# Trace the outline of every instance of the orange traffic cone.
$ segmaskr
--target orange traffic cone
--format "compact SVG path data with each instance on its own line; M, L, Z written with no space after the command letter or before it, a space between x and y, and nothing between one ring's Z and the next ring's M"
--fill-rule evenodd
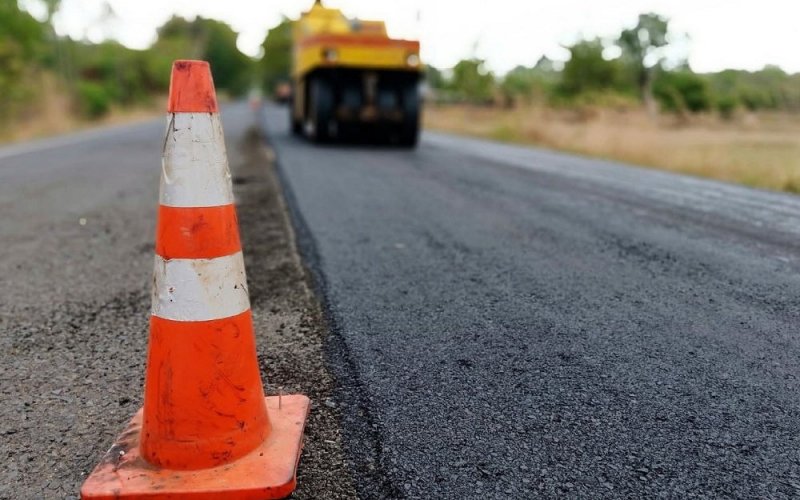
M293 491L309 400L303 394L264 398L257 357L243 261L222 130L209 64L201 61L175 61L173 68L168 109L169 119L163 151L149 348L145 385L144 405L80 489L82 499L269 499L286 497Z

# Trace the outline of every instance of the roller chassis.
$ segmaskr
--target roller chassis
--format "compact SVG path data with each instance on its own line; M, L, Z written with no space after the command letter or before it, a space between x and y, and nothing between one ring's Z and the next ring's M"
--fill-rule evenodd
M294 133L306 135L316 142L358 139L385 142L410 147L416 146L419 135L420 109L419 85L420 73L413 71L335 67L316 69L301 79L294 90L294 96L301 95L302 99L293 105L291 128Z

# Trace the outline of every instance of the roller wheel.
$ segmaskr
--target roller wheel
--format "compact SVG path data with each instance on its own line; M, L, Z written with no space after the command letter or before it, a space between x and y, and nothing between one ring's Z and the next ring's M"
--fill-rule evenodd
M303 127L302 121L295 118L294 113L294 107L295 105L294 100L294 96L291 97L289 108L289 123L292 134L297 136L302 135Z
M420 130L420 99L418 86L415 82L404 87L402 93L403 121L400 127L398 142L400 146L411 148L415 147L418 142Z
M297 135L298 136L302 135L303 129L302 123L303 122L292 119L291 129L293 135Z
M333 119L334 101L334 97L332 88L329 82L322 78L318 77L310 81L309 96L309 106L306 121L306 130L310 138L316 142L322 143L330 141L335 133L336 125Z

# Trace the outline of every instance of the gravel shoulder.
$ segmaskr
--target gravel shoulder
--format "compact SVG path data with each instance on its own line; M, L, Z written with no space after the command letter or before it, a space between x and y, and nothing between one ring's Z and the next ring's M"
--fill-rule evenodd
M292 498L305 499L339 499L356 497L342 445L339 422L340 414L334 396L335 382L327 367L323 348L328 330L319 304L309 285L310 281L297 252L294 236L275 170L274 156L257 130L251 128L241 146L244 156L243 161L233 168L238 215L241 228L250 295L256 331L260 333L259 358L268 394L299 392L308 395L313 402L306 429L305 445L298 473L298 488Z

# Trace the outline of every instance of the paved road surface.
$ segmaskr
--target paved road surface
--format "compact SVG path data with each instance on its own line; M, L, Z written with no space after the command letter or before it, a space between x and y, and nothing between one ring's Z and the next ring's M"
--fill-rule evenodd
M0 474L0 499L74 498L83 473L88 471L141 400L142 367L147 324L147 288L152 265L152 240L157 194L160 125L149 123L88 132L0 149L0 278L2 285L0 308L0 449L3 465Z
M656 497L787 497L800 495L800 275L800 198L550 152L428 133L416 151L347 147L313 147L288 135L284 109L269 108L267 121L308 261L315 270L335 334L328 351L346 408L345 437L358 463L362 496L375 498L406 495L411 498Z
M346 482L340 460L326 468L337 442L333 408L344 412L344 438L363 498L690 497L788 497L800 495L799 394L800 199L548 152L426 133L418 151L348 147L313 147L286 134L284 109L268 108L267 119L306 260L316 276L333 332L326 347L327 362L340 383L333 401L320 396L301 469L301 498L325 496ZM0 419L0 498L73 498L78 484L140 403L162 124L150 122L0 149L0 280ZM271 253L255 248L247 264L259 322L260 348L269 350L285 337L317 329L313 320L270 297L270 276L281 291L299 279L285 262L264 262ZM251 164L238 188L244 238L256 244L280 231L263 224L254 200L265 200L257 166ZM265 359L268 380L326 379L313 370L314 338L299 340L301 361ZM243 162L237 147L251 119L245 106L233 106L223 116L233 168Z

